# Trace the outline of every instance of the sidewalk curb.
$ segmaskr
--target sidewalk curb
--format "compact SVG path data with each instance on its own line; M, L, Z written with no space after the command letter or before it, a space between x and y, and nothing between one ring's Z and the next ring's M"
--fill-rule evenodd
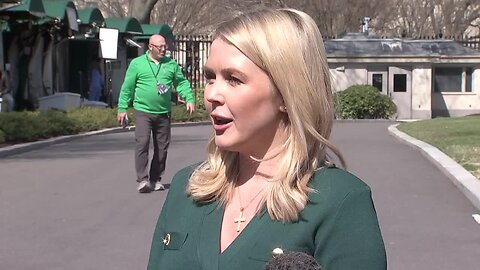
M79 138L95 135L110 133L120 132L124 132L128 131L120 127L110 128L94 131L78 134L61 136L33 142L17 144L10 146L0 148L0 158L2 158L30 151L35 150L55 144L66 142Z
M18 144L1 148L0 149L0 158L4 158L13 155L19 154L30 151L35 150L55 144L66 142L76 139L89 136L96 135L134 131L136 126L129 126L125 128L120 127L108 128L79 134L62 136L52 138L44 140L26 143ZM180 122L171 124L172 127L181 126L194 126L205 125L210 124L210 121L203 121L201 122Z
M396 129L399 124L394 124L388 127L390 134L399 140L414 148L419 149L422 154L426 157L448 177L454 184L471 202L476 208L480 210L480 181L469 172L437 148L431 145L410 136Z

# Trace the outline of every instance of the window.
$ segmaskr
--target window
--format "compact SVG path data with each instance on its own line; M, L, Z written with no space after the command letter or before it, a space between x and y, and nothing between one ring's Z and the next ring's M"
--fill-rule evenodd
M461 67L439 67L434 69L434 92L472 92L472 77L473 69L470 67L465 68Z
M394 82L393 91L396 92L407 92L407 74L394 74L393 78Z
M372 85L378 89L381 92L383 88L383 75L379 73L374 73L376 74L372 74Z

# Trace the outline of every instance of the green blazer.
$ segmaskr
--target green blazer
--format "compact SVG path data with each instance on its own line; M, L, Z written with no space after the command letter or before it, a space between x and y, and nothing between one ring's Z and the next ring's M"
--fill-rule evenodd
M240 234L223 253L219 253L220 233L224 209L216 203L199 205L187 196L185 191L188 180L194 168L191 166L181 170L175 175L155 229L148 266L148 270L186 269L190 270L241 269L265 269L265 265L272 257L272 249L279 248L285 251L301 251L314 256L324 270L386 270L386 258L385 249L371 195L370 188L361 180L345 171L337 168L325 168L316 172L309 186L318 191L309 193L309 201L297 222L287 223L272 220L266 211L254 217Z

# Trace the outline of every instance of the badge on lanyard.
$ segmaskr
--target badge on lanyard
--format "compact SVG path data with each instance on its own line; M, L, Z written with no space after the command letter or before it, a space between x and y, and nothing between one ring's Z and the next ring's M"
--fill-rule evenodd
M168 89L168 87L164 84L157 83L157 89L158 95L163 95L163 94L167 93Z

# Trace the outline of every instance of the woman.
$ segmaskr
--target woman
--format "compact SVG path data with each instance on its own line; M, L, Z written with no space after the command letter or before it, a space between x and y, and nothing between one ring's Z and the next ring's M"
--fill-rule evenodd
M208 159L204 163L186 168L178 172L174 178L154 234L148 269L264 269L274 251L296 251L311 254L326 270L347 269L386 269L385 251L369 187L356 177L330 164L326 153L328 148L342 160L340 153L329 141L334 115L328 65L320 32L312 19L307 14L295 10L284 9L280 10L265 10L243 15L223 24L217 29L204 70L207 81L204 101L213 123L214 134L208 145Z

